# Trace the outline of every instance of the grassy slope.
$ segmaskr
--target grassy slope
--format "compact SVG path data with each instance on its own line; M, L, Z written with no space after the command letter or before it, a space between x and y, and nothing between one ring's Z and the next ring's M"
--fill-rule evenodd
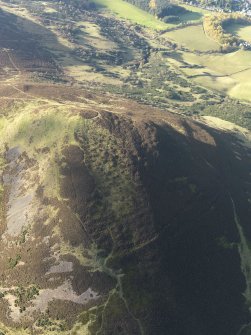
M189 5L184 4L180 4L183 5L181 6L192 12L202 14L200 15L210 14L211 12L205 9L204 9L197 7Z
M250 59L251 51L240 50L236 52L227 54L213 54L197 55L193 53L183 53L184 60L191 64L198 64L204 67L201 69L186 69L185 72L191 76L196 76L192 78L202 85L212 88L227 92L231 96L238 99L250 100L251 98L249 89L250 87L250 73L251 63Z
M218 50L219 48L219 44L214 41L208 38L204 33L202 25L197 25L199 26L192 26L180 29L173 31L167 32L164 36L173 40L178 43L183 45L191 50L206 51L214 50Z
M177 25L174 23L165 23L159 20L152 15L133 5L125 1L121 0L115 0L117 1L109 0L94 0L94 2L101 6L107 8L116 14L121 18L130 20L135 23L139 24L152 29L159 30L175 27ZM200 22L204 14L208 13L208 11L191 6L187 5L181 5L188 11L180 16L180 23L195 22Z
M165 23L157 19L152 15L142 10L141 9L122 0L94 0L94 2L108 9L117 14L120 18L127 19L133 22L153 29L158 30L166 29L173 26L173 25L169 24L165 24Z
M232 23L232 24L226 27L225 30L230 33L236 35L240 38L249 42L251 42L251 26L244 25L235 23Z

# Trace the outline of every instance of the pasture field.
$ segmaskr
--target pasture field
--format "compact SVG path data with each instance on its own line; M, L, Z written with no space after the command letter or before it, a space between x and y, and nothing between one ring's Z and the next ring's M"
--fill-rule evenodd
M117 86L128 85L129 95L132 90L147 97L147 100L164 104L171 101L180 105L188 105L196 101L201 101L201 97L186 89L197 84L213 90L222 92L238 99L251 100L250 89L251 51L243 50L224 54L219 52L219 46L217 42L205 35L202 22L204 15L209 14L206 10L181 4L188 11L180 16L180 23L192 23L192 25L183 26L175 24L167 24L148 13L122 0L94 0L98 5L98 12L103 19L90 22L86 20L80 19L75 22L76 29L71 31L66 25L58 29L62 23L58 19L56 14L51 13L51 19L50 29L46 29L27 14L25 9L22 13L13 8L5 5L5 9L18 15L24 31L29 35L35 32L40 37L41 45L46 47L56 59L59 66L49 79L55 80L62 73L80 83L109 85L112 91ZM32 48L28 43L22 43L22 49L17 45L12 45L9 49L19 50L15 53L2 51L0 62L2 66L1 76L5 76L23 69L31 74L39 71L44 78L55 69L55 64L52 58L44 52L40 51L35 60L28 57L25 51ZM177 49L166 58L165 63L169 66L169 70L157 69L158 76L167 77L168 86L158 84L158 78L153 80L152 61L148 61L149 69L146 65L143 70L147 73L146 78L141 76L141 70L134 76L130 74L130 65L140 62L142 56L149 57L144 53L148 42L156 48L167 47L166 43L162 44L163 38L177 44ZM127 25L128 31L125 35L125 28L122 23L125 19L148 28L153 29L160 38L152 39L147 35L137 36L130 27L132 25ZM237 34L243 39L247 40L251 34L251 27L233 24L227 28L230 33ZM109 17L112 21L115 16L123 20L110 30L110 34L104 34L103 30ZM129 45L126 37L129 33L134 43ZM147 82L151 80L152 89L148 92ZM171 27L176 29L163 33L158 31L170 29ZM160 95L164 98L160 103ZM207 98L202 95L203 101ZM17 68L12 68L14 63ZM118 49L124 51L118 53Z
M188 10L184 13L179 15L180 21L183 23L191 23L202 22L203 18L204 15L210 13L209 11L196 7L189 5L184 4L180 4L178 5Z
M202 24L201 25L191 26L190 26L172 31L170 31L164 34L165 37L172 40L185 47L191 49L189 50L207 51L216 50L220 49L218 43L207 37L204 32Z
M251 50L239 50L228 53L219 53L219 44L205 34L202 23L194 26L188 26L164 33L164 35L167 39L177 43L179 49L178 56L171 60L181 71L191 79L199 84L208 88L224 92L234 98L251 101L251 93L250 95L251 81L250 77L251 71ZM251 26L235 23L231 23L224 29L229 33L239 37L241 39L251 43ZM182 5L187 9L201 15L201 19L206 14L211 12L190 6ZM182 50L181 47L189 50Z
M113 12L121 18L129 20L133 22L144 26L150 28L157 30L163 30L171 27L175 25L173 24L167 24L159 20L152 15L144 11L137 7L126 2L122 0L95 0L94 2L107 10L108 9Z
M206 14L210 14L211 12L211 11L201 8L185 4L180 4L180 6L184 7L186 9L191 12L196 13L198 14L196 15L201 15L201 17L205 15Z
M184 60L190 63L201 65L207 68L212 71L216 72L222 75L230 76L237 73L241 71L244 72L251 67L251 51L239 50L233 53L223 54L218 53L216 54L207 54L199 55L195 53L188 52L184 52L183 55Z
M94 2L102 8L107 9L113 12L121 18L129 20L133 22L155 30L163 30L177 26L177 23L165 23L152 15L129 3L123 0L94 0ZM192 6L182 4L181 6L188 10L187 12L179 16L181 24L182 23L201 21L204 14L209 12Z
M229 95L233 98L236 98L242 100L246 100L251 101L251 82L248 82L243 84L241 83L236 85L229 91Z
M179 15L180 21L184 23L189 22L193 22L193 23L201 21L203 16L202 14L192 10L188 10L186 13Z
M236 23L232 23L232 24L225 27L225 31L234 35L238 36L239 38L251 43L251 25L245 25Z
M183 52L179 55L183 61L175 60L176 66L181 67L182 72L186 74L191 79L203 86L229 94L233 98L241 99L251 101L250 87L251 83L250 77L251 71L251 51L245 50L238 50L238 51L226 54L214 53L209 53L199 54L195 52ZM184 67L182 62L187 63L189 65Z

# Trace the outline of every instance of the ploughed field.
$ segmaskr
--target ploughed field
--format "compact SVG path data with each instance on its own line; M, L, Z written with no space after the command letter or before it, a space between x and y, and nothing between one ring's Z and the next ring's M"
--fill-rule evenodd
M0 102L0 304L0 334L65 335L159 335L170 334L241 335L250 333L250 242L251 238L250 221L251 182L250 167L250 107L196 83L195 73L205 67L205 57L226 57L231 55L208 54L204 51L192 51L180 41L178 46L168 35L180 32L157 32L149 23L147 29L132 21L124 21L104 7L92 10L75 7L65 2L4 2L0 14L0 63L1 67ZM199 27L201 16L186 13L186 18L198 20L198 26L189 27L194 31ZM239 124L224 121L220 117ZM157 20L151 17L151 24Z

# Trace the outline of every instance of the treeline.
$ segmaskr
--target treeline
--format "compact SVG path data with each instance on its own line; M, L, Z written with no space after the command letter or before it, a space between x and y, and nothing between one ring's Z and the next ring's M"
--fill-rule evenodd
M74 7L74 8L85 9L94 9L96 7L95 3L91 0L60 0L59 3L70 5Z
M223 13L219 13L215 15L206 15L204 19L204 28L205 32L208 36L212 38L220 44L225 48L231 47L235 47L239 45L241 41L238 37L231 34L226 31L227 26L233 23L249 25L251 24L251 19L238 13L228 14Z
M146 11L149 11L150 9L149 4L149 0L125 0L128 2Z
M125 0L128 2L154 15L160 19L164 19L162 20L168 22L174 21L179 19L179 15L181 15L188 11L183 7L177 5L168 0Z
M170 6L170 1L168 0L125 0L128 2L144 10L153 13L151 14L156 14L160 11L166 7Z
M193 0L192 2L195 4L200 5L204 7L208 7L207 6L220 8L226 11L230 11L238 9L239 5L239 1L240 2L242 1L230 0Z

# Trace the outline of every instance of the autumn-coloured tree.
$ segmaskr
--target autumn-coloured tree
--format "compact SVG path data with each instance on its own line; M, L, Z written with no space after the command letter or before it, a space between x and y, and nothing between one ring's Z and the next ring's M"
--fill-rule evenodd
M150 0L149 4L149 8L152 10L156 10L157 4L156 5L156 0Z

